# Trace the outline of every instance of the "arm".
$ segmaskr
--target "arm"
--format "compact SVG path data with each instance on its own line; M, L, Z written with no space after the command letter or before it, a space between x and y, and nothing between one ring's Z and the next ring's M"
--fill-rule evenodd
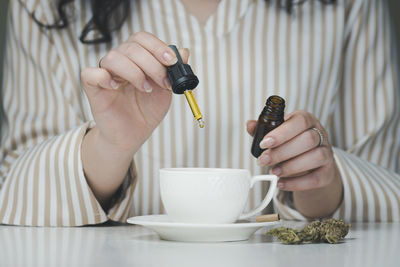
M4 182L0 197L0 219L2 223L29 225L78 225L98 223L111 219L124 221L132 205L131 200L134 186L133 179L132 160L133 156L163 118L168 110L171 98L165 66L173 64L177 61L175 54L167 45L151 34L142 32L135 34L125 42L109 52L101 61L101 67L84 69L81 74L82 84L88 98L95 124L93 128L81 118L83 106L76 105L80 100L76 81L69 76L77 70L72 69L59 58L68 58L75 51L73 47L64 48L67 30L46 32L35 23L20 1L14 1L11 6L11 28L8 48L11 52L7 60L15 69L6 73L6 82L4 97L5 114L7 118L2 146L2 156L1 177ZM43 12L39 19L45 19L50 12ZM182 55L187 61L188 53ZM12 99L16 94L17 102ZM30 23L21 23L27 19ZM40 85L36 81L41 78ZM65 127L57 127L61 123ZM45 103L38 103L39 99Z
M337 106L331 116L331 123L328 127L332 144L335 161L343 186L343 201L331 216L349 221L399 221L400 195L400 163L399 159L400 147L400 97L395 77L397 70L393 43L390 36L390 25L386 1L359 1L355 0L349 5L348 19L345 32L347 45L343 55L343 78L338 93ZM276 199L276 206L285 218L304 220L310 214L308 210L317 204L313 202L324 198L323 190L316 194L308 194L304 192L294 192L292 200L288 200L289 194L280 194L281 198ZM292 201L295 206L288 205Z
M86 178L96 197L104 209L108 209L110 205L111 199L125 178L133 157L132 151L122 151L107 142L101 135L96 127L88 132L83 139L82 148L82 159Z
M334 216L344 218L349 221L400 221L400 138L400 97L399 84L395 77L399 75L397 57L392 36L388 6L388 1L382 1L370 0L354 6L350 16L355 19L349 21L347 36L350 45L345 52L345 67L343 79L338 98L338 103L344 103L332 116L332 122L330 126L332 134L332 141L335 146L335 157L342 177L344 188L344 200ZM355 114L347 117L346 114Z
M9 13L7 46L2 93L4 112L2 123L0 164L0 223L20 225L47 226L74 226L100 223L110 219L124 221L130 210L134 184L134 167L130 160L130 171L124 173L121 185L113 196L117 200L108 211L103 209L88 183L83 171L81 155L82 140L91 127L85 121L78 105L80 101L77 87L68 74L52 39L31 19L29 6L24 6L21 1L11 1Z

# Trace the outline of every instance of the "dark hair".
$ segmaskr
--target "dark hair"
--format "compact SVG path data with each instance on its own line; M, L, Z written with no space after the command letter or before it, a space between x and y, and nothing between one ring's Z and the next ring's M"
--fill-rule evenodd
M80 36L80 41L83 43L90 44L107 43L111 41L111 32L120 28L128 15L130 8L130 0L91 0L91 4L92 16L83 29ZM44 24L37 20L34 13L32 15L33 19L41 26L48 29L60 29L68 27L68 17L66 13L66 8L68 4L73 2L75 0L58 0L57 9L59 17L54 24ZM280 4L288 13L292 12L294 5L300 5L308 0L278 0ZM99 36L88 40L88 34L95 31ZM336 2L336 0L318 0L321 2L327 4L332 4ZM269 1L271 0L264 0Z

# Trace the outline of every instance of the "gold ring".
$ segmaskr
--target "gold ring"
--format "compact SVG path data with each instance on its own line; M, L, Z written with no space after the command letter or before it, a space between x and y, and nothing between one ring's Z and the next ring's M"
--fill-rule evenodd
M319 142L318 147L322 145L324 141L324 136L322 132L318 129L314 127L315 128L311 128L311 130L313 130L318 133L318 134L320 138Z

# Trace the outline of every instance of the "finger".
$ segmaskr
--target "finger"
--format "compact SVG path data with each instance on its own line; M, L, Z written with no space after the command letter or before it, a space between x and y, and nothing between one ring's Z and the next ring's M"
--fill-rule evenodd
M255 129L257 125L257 121L253 120L249 120L249 122L248 120L246 124L247 132L252 136L254 136Z
M167 72L165 67L148 51L137 43L132 43L128 45L125 45L129 47L125 48L122 45L120 48L129 59L135 64L144 72L146 76L150 77L156 84L162 88L171 89L170 81L167 77Z
M135 42L139 44L147 50L164 65L169 66L174 64L177 62L177 58L173 50L166 44L151 33L141 31L136 33L130 37L128 41Z
M123 55L116 51L111 51L101 60L101 67L105 69L110 72L114 76L116 76L121 79L127 81L133 85L137 89L144 92L151 92L152 88L144 73L140 68L124 55Z
M264 151L260 157L260 162L265 165L275 165L288 160L294 158L299 155L311 150L319 146L320 138L319 134L315 130L309 129L293 138L287 142L275 148L268 149Z
M278 182L278 189L285 191L303 191L315 189L320 188L326 186L331 183L331 179L326 179L325 171L330 167L326 166L323 166L305 175L296 177L280 178Z
M155 99L159 97L161 97L161 99L168 95L170 95L172 93L172 89L170 90L165 90L164 88L160 87L151 79L149 79L149 83L150 83L153 89L151 96Z
M315 126L317 122L316 118L311 114L307 112L303 111L296 111L291 114L286 121L276 128L267 134L264 138L260 143L260 147L263 149L276 147L288 141L306 130L311 128Z
M281 163L273 168L271 172L276 175L282 177L287 177L300 174L300 173L312 170L328 164L333 160L333 156L332 156L327 147L319 147L312 150L302 154L287 161Z
M112 77L112 76L107 70L100 68L84 68L81 73L81 77L82 85L86 92L87 93L89 93L94 90L99 90L100 88L114 90L118 89L119 85Z

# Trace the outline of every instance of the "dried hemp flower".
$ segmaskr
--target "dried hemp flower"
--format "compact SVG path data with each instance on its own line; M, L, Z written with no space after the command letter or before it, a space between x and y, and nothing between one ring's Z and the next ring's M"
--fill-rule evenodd
M342 239L348 234L349 229L351 225L346 223L343 220L330 219L323 221L315 221L309 224L302 229L298 230L286 227L281 227L269 230L266 235L271 235L277 237L282 243L287 244L315 243L324 242L334 244L338 243Z

